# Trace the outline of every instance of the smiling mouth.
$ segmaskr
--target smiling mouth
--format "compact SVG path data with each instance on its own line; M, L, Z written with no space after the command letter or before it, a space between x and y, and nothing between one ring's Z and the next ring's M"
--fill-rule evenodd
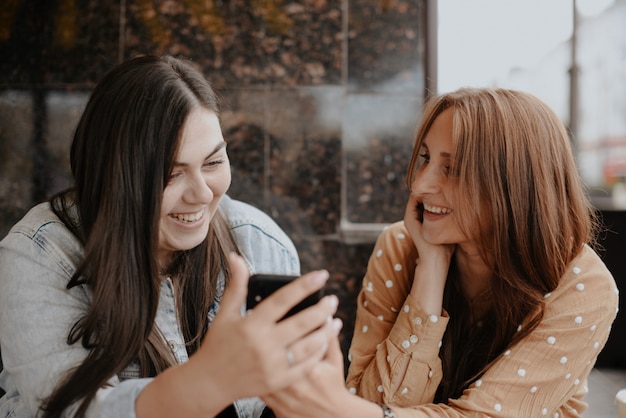
M422 206L423 210L427 211L427 212L439 215L443 215L451 213L452 211L451 209L443 207L430 205L428 204L422 203L421 207Z
M195 213L188 214L188 213L183 214L181 213L177 213L179 214L174 213L167 215L171 218L184 223L193 223L198 221L202 219L205 211L204 208L199 211Z

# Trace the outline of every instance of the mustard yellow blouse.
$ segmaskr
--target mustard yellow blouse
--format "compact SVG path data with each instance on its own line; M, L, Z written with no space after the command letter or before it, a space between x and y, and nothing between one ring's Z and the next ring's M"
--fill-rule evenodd
M588 405L582 400L587 392L586 381L600 351L604 347L618 309L618 290L611 274L595 252L587 245L568 267L555 292L545 295L546 309L542 321L530 334L501 356L483 376L469 387L460 398L450 400L447 405L432 403L442 376L439 348L449 319L446 312L439 316L428 316L408 297L417 258L416 250L402 222L398 222L387 228L380 236L373 251L358 299L356 324L349 355L350 363L346 384L351 392L369 400L390 405L398 418L439 417L580 417Z

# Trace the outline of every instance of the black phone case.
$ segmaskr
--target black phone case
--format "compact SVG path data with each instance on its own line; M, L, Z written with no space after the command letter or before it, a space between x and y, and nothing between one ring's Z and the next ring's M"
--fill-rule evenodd
M266 274L256 274L250 277L248 288L248 292L246 306L248 310L253 308L259 303L278 289L297 278L297 276ZM292 308L282 319L289 317L302 310L317 303L320 299L322 291L318 291L308 296Z

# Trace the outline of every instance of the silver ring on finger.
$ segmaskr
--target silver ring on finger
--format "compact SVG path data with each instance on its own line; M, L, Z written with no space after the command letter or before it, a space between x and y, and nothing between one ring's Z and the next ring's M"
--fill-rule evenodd
M295 359L293 353L290 349L287 349L286 352L287 362L289 367L291 367L295 365Z

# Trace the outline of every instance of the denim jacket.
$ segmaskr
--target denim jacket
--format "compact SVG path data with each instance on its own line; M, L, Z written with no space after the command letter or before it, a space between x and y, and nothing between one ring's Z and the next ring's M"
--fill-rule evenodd
M28 418L37 416L41 400L50 394L67 371L83 361L87 353L80 343L67 345L68 331L85 312L91 301L90 291L85 285L67 289L67 285L82 257L82 246L76 238L54 214L47 202L35 206L10 231L0 243L0 347L4 369L0 374L0 388L6 392L0 399L0 417ZM267 273L300 274L299 258L292 242L271 218L256 208L224 196L220 204L240 250L247 262L251 273ZM138 378L139 370L136 364L129 364L123 372L109 380L110 386L99 390L87 413L87 417L116 418L135 418L135 399L151 378ZM162 284L156 322L179 363L187 362L188 356L176 314L172 283L168 278ZM252 418L260 415L264 405L259 398L237 400L235 406L240 418ZM210 321L214 317L223 293L224 279L221 274L218 294L209 314ZM77 405L72 405L63 416L72 417Z

